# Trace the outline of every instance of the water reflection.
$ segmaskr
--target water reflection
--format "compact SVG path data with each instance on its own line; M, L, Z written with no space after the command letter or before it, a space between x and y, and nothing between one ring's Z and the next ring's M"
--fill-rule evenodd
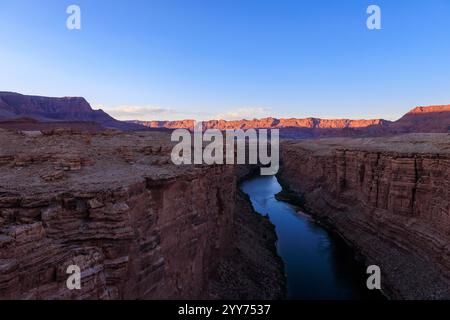
M275 199L275 195L283 190L275 177L266 176L254 178L243 183L241 187L244 192L248 194L256 211L264 215L268 214L272 222L276 227L279 240L278 245L278 250L285 263L288 280L288 298L293 299L378 299L383 297L379 292L370 291L365 287L366 279L365 268L354 259L353 254L343 240L332 234L316 223L307 215L303 213L295 206Z

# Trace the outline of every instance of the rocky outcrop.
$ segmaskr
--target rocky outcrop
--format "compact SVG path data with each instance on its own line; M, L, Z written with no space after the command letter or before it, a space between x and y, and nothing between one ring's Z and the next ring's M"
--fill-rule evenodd
M212 120L203 122L203 129L235 130L240 129L246 130L249 129L280 129L281 136L285 137L302 138L311 138L325 136L344 136L362 134L361 130L366 130L368 134L379 132L390 122L382 119L366 120L360 120L338 119L333 120L313 118L299 119L292 118L288 119L265 118L263 119L228 121L224 120ZM183 120L179 121L130 121L130 122L152 128L158 128L175 129L179 128L192 130L195 124L195 120Z
M380 265L383 275L382 284L386 293L393 298L414 299L450 299L450 136L445 135L411 135L392 138L362 139L325 139L312 142L285 141L282 145L282 163L281 180L298 198L307 211L332 227L353 245L369 264Z
M227 257L231 257L234 246L233 224L237 215L242 216L236 203L237 192L236 174L234 166L175 166L170 163L171 144L169 135L162 133L133 133L104 132L96 134L55 132L38 135L17 134L0 130L0 283L0 299L207 299L211 297L211 277ZM69 290L65 284L68 278L67 269L71 264L81 268L81 290ZM258 294L272 298L283 289L261 288ZM228 298L226 284L222 283L222 298ZM282 271L271 268L270 275L277 273L282 277ZM263 265L259 271L262 275L265 269ZM248 291L248 298L256 292ZM257 245L266 243L255 240ZM274 230L266 229L266 235Z
M439 106L419 107L412 110L400 119L389 126L389 132L394 134L416 132L424 132L435 133L450 132L450 105L443 105Z
M145 126L145 127L154 128L176 129L184 129L193 130L194 127L196 122L195 120L190 120L168 121L146 121L132 120L127 122L132 123L133 123Z
M233 225L233 239L230 250L220 262L213 274L210 284L210 290L212 298L226 299L251 300L281 299L286 298L286 277L284 273L284 263L278 253L276 245L277 239L275 228L270 219L255 212L248 196L238 189L235 201L236 207ZM249 170L246 165L236 169L237 177L252 176L253 170ZM260 170L255 167L256 172Z
M58 122L62 121L69 122L94 122L106 128L113 128L123 130L137 130L144 128L136 124L132 124L116 120L102 110L93 110L89 104L84 98L78 97L69 97L59 98L35 96L30 96L9 92L0 92L0 120L12 120L20 118L30 118L44 122Z
M234 129L246 129L257 128L276 129L292 127L302 127L312 129L332 129L355 128L360 128L374 125L382 125L387 123L387 121L379 119L371 120L360 120L338 119L337 120L312 118L298 119L293 118L289 119L263 118L265 119L243 120L230 121L222 120L212 120L204 122L203 125L204 129L217 129L221 130ZM135 121L135 122L149 127L160 128L168 128L172 129L176 128L193 129L195 122L194 120L182 120L180 121Z
M292 138L314 138L343 136L341 137L383 136L404 133L437 133L449 132L450 122L450 105L443 106L417 107L395 122L379 119L360 120L307 118L303 119L291 118L287 119L270 117L262 119L228 121L224 120L212 120L203 122L203 129L233 130L238 129L280 129L281 137ZM0 92L0 128L22 128L22 130L41 130L47 127L69 128L71 127L81 129L85 131L99 131L94 125L105 128L111 128L128 131L138 131L154 129L164 129L169 130L182 128L192 130L195 124L195 120L163 121L117 121L102 110L93 110L87 101L80 97L70 97L58 98L22 95L17 93L5 92ZM31 123L22 119L37 120L37 123Z
M410 111L403 117L397 121L393 122L381 119L361 120L307 118L303 119L291 118L287 119L267 118L262 119L229 121L223 120L212 120L203 122L203 129L235 130L240 129L280 129L281 137L293 138L347 137L370 136L386 136L405 133L445 133L450 131L450 105L439 106L418 107ZM129 121L132 123L140 124L147 127L154 128L160 128L175 129L180 128L192 130L195 124L195 120L182 120L178 121Z

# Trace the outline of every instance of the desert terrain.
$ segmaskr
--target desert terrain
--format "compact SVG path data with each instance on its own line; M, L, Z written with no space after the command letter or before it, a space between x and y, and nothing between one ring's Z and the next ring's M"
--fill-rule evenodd
M34 131L16 132L0 130L0 164L1 168L0 201L0 299L153 299L265 298L283 298L284 277L281 262L276 254L274 233L271 223L256 215L237 189L237 180L250 172L247 168L236 169L232 166L176 166L170 163L170 152L173 146L167 133L125 133L111 130L100 133L52 131L44 133ZM82 266L83 288L80 292L67 291L65 269L72 263ZM260 280L256 283L249 278L249 269L258 270ZM229 283L230 272L235 280ZM254 254L242 256L242 251Z
M207 165L173 165L170 156L174 143L170 142L170 131L176 128L191 128L191 121L129 123L118 121L94 109L82 98L50 98L0 93L0 299L280 299L286 296L286 278L276 245L277 239L274 227L266 217L255 214L249 200L238 188L239 182L253 174L257 166ZM397 121L374 120L270 119L230 122L217 120L204 123L204 128L228 129L275 128L282 131L280 180L284 187L284 196L300 205L304 211L345 239L365 265L378 264L383 271L383 291L387 297L397 299L448 299L450 272L450 144L448 106L417 107ZM74 264L82 266L83 290L69 292L66 287L66 267Z
M323 223L328 225L348 241L368 264L380 265L385 277L385 290L388 296L400 299L450 299L450 275L450 138L450 134L410 134L384 138L362 138L358 139L340 138L321 139L313 141L284 141L282 145L282 169L279 175L287 191L286 196L291 197Z

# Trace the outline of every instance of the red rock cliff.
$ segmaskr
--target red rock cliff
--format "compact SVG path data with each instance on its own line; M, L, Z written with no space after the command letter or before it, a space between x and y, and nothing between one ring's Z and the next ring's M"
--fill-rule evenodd
M235 129L280 129L281 136L292 138L309 138L342 136L346 137L357 136L383 136L404 133L446 133L450 131L450 105L418 107L409 112L398 121L392 122L381 119L358 120L342 119L331 119L309 118L302 119L294 118L285 119L269 118L249 120L237 120L233 121L219 120L212 120L203 122L204 129L234 130ZM135 123L154 128L165 128L174 129L179 128L192 129L194 125L194 120L183 120L179 121L134 121Z
M395 133L420 132L440 133L445 132L450 132L450 105L441 105L439 106L416 107L400 119L389 126L389 133Z
M11 92L0 92L0 120L11 120L23 118L30 118L45 122L59 122L63 121L70 122L93 122L107 128L113 128L123 130L139 130L144 128L138 125L119 121L110 116L102 110L93 110L88 102L83 97L66 97L60 98L24 95Z
M175 166L168 161L171 149L170 136L162 133L123 134L108 132L93 135L87 134L47 133L43 135L20 135L0 130L0 272L0 299L191 299L210 298L210 275L233 246L233 224L236 208L236 175L233 166ZM68 265L78 265L82 271L82 290L69 291L66 285ZM215 279L216 288L228 293L227 284ZM259 293L249 292L250 297L262 296L270 289L260 288ZM277 290L270 291L282 296L282 282ZM275 255L268 252L265 256L275 260ZM274 232L266 227L266 232Z
M365 120L333 119L324 119L314 118L298 119L294 118L288 119L264 118L265 119L243 120L228 121L226 120L211 120L203 122L204 129L217 129L221 130L236 129L249 129L253 128L264 129L278 129L294 127L309 129L334 129L357 128L362 128L372 126L381 126L386 124L389 122L381 119ZM193 129L195 121L193 120L182 120L178 121L133 121L136 123L153 128L165 128L174 129L178 128Z
M396 298L449 299L450 291L450 137L445 135L413 135L394 138L360 139L328 139L304 142L287 141L282 144L282 171L280 175L285 185L301 198L305 208L333 227L356 247L361 254L366 257L368 264L376 264L381 267L383 274L383 287L389 295Z

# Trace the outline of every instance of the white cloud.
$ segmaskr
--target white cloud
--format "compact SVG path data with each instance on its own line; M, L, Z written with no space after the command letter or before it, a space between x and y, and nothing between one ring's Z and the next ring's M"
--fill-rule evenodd
M266 108L260 107L247 107L245 108L240 108L233 110L220 114L215 117L216 119L231 120L253 119L258 118L270 117L270 110Z
M119 120L158 120L167 118L171 118L179 114L177 111L167 108L156 106L122 106L114 108L110 108L105 111L115 118Z
M166 108L158 106L139 106L127 105L115 107L106 107L102 105L96 105L95 109L102 109L113 117L119 120L140 120L144 121L159 120L180 120L193 119L201 121L221 119L228 120L236 120L262 118L270 116L270 110L262 107L246 107L234 109L219 114L215 114L207 112L186 111L182 111L170 108Z

